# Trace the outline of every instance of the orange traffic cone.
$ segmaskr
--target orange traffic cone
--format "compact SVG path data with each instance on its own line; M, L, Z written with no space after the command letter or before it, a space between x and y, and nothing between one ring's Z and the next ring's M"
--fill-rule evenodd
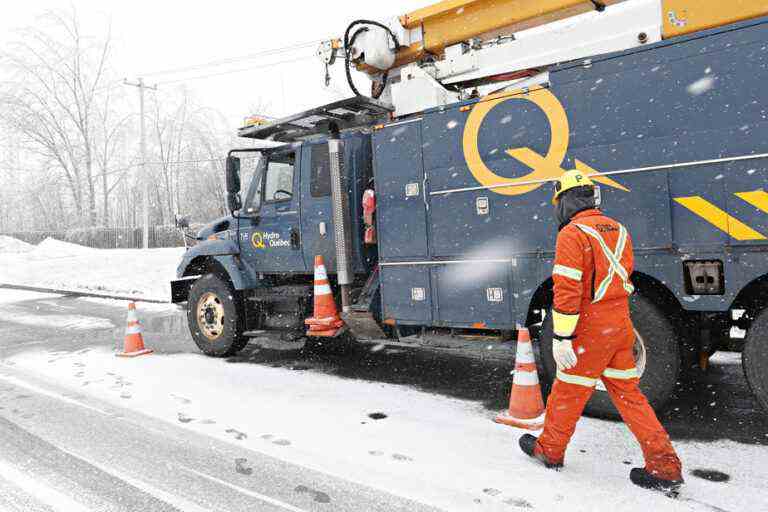
M493 421L503 424L531 430L538 430L543 427L545 410L539 383L537 369L529 332L526 328L519 328L518 333L517 348L515 360L515 368L508 410L500 413Z
M309 326L307 336L332 337L337 336L342 331L345 324L340 317L335 303L322 256L318 254L315 258L314 269L314 316L305 320L305 324Z
M146 354L152 353L153 350L145 348L142 333L142 329L135 310L135 302L130 302L128 306L127 324L124 343L124 351L115 355L119 357L134 357Z

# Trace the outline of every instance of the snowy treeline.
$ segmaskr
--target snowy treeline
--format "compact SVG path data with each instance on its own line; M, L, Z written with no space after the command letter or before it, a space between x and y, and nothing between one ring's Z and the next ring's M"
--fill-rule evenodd
M95 31L82 27L72 12L44 14L35 27L18 30L14 43L0 50L0 232L67 229L98 226L111 227L137 226L141 224L141 173L139 145L139 105L137 88L123 85L124 74L112 67L113 51L108 28ZM172 224L175 213L190 215L193 221L209 219L224 212L223 161L227 148L234 144L234 126L228 126L220 114L197 103L185 88L170 85L146 91L147 168L150 184L151 224Z

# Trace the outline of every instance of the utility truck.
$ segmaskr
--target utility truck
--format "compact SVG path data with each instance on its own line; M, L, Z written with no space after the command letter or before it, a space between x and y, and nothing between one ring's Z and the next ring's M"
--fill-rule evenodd
M552 262L557 229L551 211L552 182L567 169L582 169L598 182L603 210L626 225L633 238L636 262L631 303L641 387L655 408L664 406L681 377L706 369L710 354L721 348L742 350L746 378L761 404L768 407L768 34L768 5L764 1L674 0L447 0L385 22L362 20L351 23L342 39L323 42L317 53L329 67L341 61L355 96L277 120L251 122L238 130L243 138L283 143L267 149L232 149L225 160L229 215L207 225L184 256L172 287L173 302L187 303L190 332L203 353L226 357L243 348L249 338L278 330L286 341L305 334L304 320L312 315L313 260L322 255L348 331L337 339L309 339L316 345L379 340L447 347L476 347L485 354L504 349L522 326L531 329L540 352L542 381L550 384L555 374L551 351ZM616 414L605 392L596 392L587 411L604 417ZM371 94L360 93L352 69L369 73Z

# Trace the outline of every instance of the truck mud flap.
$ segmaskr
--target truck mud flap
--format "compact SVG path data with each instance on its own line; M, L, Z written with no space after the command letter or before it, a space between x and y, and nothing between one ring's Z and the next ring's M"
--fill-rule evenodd
M192 279L184 279L171 281L171 303L182 303L187 301L190 289L192 285L198 278Z
M375 340L386 339L387 337L374 318L371 312L355 311L351 311L340 314L342 318L355 338L359 340Z

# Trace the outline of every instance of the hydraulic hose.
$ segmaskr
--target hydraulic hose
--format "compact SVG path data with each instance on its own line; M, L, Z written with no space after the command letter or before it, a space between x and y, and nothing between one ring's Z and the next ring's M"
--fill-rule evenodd
M350 38L350 34L353 28L358 25L369 25L378 27L386 30L394 43L395 49L399 48L399 42L397 37L391 29L385 25L379 22L371 20L364 20L356 20L349 24L344 35L345 63L345 71L348 84L353 93L357 96L364 96L359 91L354 84L351 73L351 56L352 48L357 37L362 33L369 29L364 27L354 32ZM382 84L377 94L372 94L372 99L378 99L384 91L386 87L388 79L388 71L384 71L382 77Z

